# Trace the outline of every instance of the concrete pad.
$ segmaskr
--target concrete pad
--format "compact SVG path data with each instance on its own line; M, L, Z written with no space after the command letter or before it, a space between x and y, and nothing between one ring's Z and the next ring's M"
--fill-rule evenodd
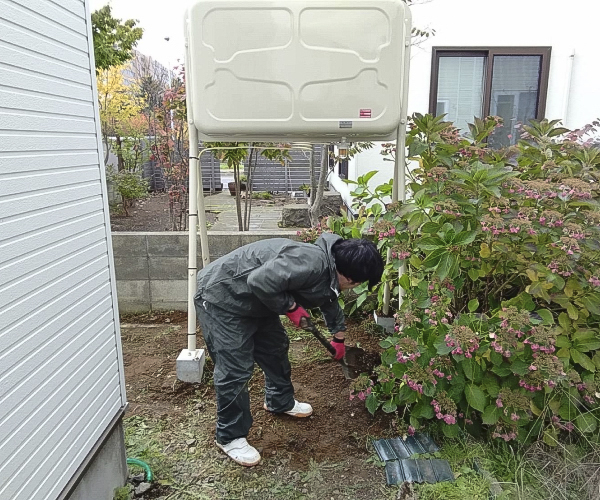
M200 383L202 379L203 370L205 362L205 353L204 349L199 349L192 351L184 349L177 358L176 363L176 371L178 380L189 383Z

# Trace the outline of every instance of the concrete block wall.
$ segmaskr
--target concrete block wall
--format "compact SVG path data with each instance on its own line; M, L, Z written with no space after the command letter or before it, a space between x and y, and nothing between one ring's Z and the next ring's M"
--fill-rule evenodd
M188 232L114 232L112 235L119 309L123 313L157 310L187 310ZM208 235L210 256L212 261L243 245L264 239L278 237L298 239L296 231L279 231L275 232L259 231L240 232L236 231L210 231ZM198 262L201 266L200 240L198 236Z

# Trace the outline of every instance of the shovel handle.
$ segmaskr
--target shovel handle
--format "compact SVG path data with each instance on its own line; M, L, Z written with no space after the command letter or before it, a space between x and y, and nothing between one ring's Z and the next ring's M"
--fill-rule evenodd
M302 317L300 321L300 326L306 331L308 331L313 334L326 349L334 356L336 355L336 351L329 341L328 342L324 336L312 322L309 317Z

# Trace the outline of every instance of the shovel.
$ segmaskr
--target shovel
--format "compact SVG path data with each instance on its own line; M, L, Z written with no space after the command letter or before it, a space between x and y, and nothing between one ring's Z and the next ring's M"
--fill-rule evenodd
M361 348L347 346L345 350L345 356L339 361L341 365L343 373L346 379L354 379L358 377L361 371L364 371L365 361L368 357L367 353ZM302 328L315 336L319 341L333 356L337 353L330 343L308 317L302 317L300 323L301 328Z

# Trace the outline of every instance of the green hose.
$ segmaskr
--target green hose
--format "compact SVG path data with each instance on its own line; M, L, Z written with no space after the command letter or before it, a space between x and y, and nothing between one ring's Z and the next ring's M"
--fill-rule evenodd
M131 465L135 465L144 469L145 473L145 478L147 482L152 482L153 478L153 475L151 470L148 464L140 460L132 458L127 458L126 462Z

